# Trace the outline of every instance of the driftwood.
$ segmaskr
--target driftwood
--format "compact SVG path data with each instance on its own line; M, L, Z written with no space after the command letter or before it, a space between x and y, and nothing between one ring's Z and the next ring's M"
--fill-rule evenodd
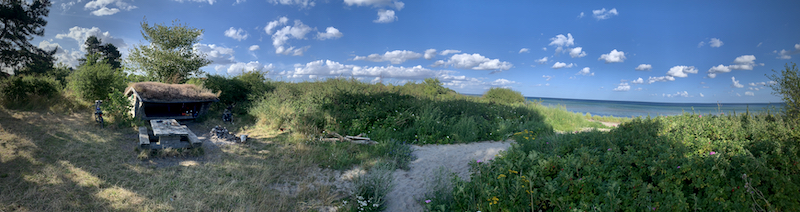
M328 141L335 142L337 141L342 142L346 141L359 144L377 144L377 142L372 140L371 139L367 137L362 137L365 135L361 134L360 134L356 136L342 136L336 132L332 132L322 137L321 136L320 141Z

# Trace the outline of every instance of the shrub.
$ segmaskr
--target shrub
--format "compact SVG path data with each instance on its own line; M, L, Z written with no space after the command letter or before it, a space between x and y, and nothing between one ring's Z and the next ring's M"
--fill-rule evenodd
M218 75L207 75L206 79L201 81L192 79L189 83L199 84L215 92L221 92L219 97L221 105L215 107L222 107L224 108L233 103L237 104L238 111L247 111L250 107L252 102L259 99L266 92L271 91L274 87L266 81L265 72L257 71L250 71L234 77L230 78Z
M111 92L115 89L122 90L126 87L124 81L125 77L124 73L118 69L112 69L110 65L105 63L96 63L94 64L88 64L81 67L70 75L68 78L68 87L76 93L78 97L86 101L101 100L106 99Z
M516 91L506 88L498 88L494 87L487 91L483 96L484 99L494 102L501 103L511 104L516 103L520 103L525 102L525 98L520 92Z
M5 106L22 105L26 103L34 96L45 98L50 98L59 93L60 87L60 83L51 77L44 77L26 76L22 77L18 76L12 76L0 82L0 95L2 95L3 102Z
M355 189L353 193L355 197L351 211L382 211L385 207L386 200L385 197L393 187L393 178L392 174L393 166L386 164L379 164L366 174L358 177L353 181Z
M134 120L130 113L132 106L130 102L126 96L119 90L115 88L112 92L108 94L107 100L104 104L105 113L108 117L112 117L115 123L119 126L130 126Z
M785 109L786 114L791 117L793 121L800 122L800 73L795 63L794 62L790 68L789 64L785 64L785 69L780 71L780 72L773 70L776 74L767 77L776 83L769 86L773 89L773 94L777 94L781 95L783 100L786 104Z

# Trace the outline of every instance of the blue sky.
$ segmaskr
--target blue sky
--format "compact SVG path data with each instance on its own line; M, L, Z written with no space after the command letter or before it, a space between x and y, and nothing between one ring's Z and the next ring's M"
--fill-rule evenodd
M567 1L551 2L529 1L507 1L309 0L242 0L230 1L208 0L135 1L131 0L54 0L44 37L38 37L32 42L44 48L62 47L57 56L60 62L74 66L85 53L81 46L87 36L94 35L119 47L124 56L136 45L147 45L140 33L140 22L171 24L175 20L206 31L195 50L206 54L215 62L201 69L212 74L235 75L244 70L268 70L271 80L310 81L332 77L354 77L366 82L403 83L431 77L438 78L448 87L462 93L479 94L492 87L508 87L533 97L660 102L733 103L763 103L781 101L766 85L772 82L765 76L800 58L800 1Z

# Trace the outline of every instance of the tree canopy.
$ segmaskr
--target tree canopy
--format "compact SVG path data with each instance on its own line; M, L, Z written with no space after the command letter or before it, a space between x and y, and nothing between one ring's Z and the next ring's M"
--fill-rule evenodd
M34 0L31 2L24 0L0 0L0 66L17 69L28 65L34 63L39 66L43 65L48 66L47 62L49 59L49 67L52 68L52 55L58 50L46 51L41 49L30 43L34 36L44 36L44 26L48 23L44 18L48 16L51 3L49 0Z
M149 76L158 81L166 83L184 83L188 77L193 75L198 76L202 74L200 68L211 63L203 54L193 51L193 45L199 42L203 30L194 28L183 24L177 24L174 20L171 27L160 24L149 25L145 20L141 24L141 33L145 40L149 41L149 45L140 45L134 46L128 59L134 70L140 70L144 72Z
M773 90L773 94L781 95L786 105L786 110L787 114L796 121L800 121L800 73L795 63L792 63L792 65L786 64L784 69L780 71L773 70L776 74L766 76L770 79L776 83L769 85Z
M89 36L85 42L86 48L86 52L85 58L79 59L81 66L87 64L93 64L99 61L101 61L110 65L112 69L117 69L121 68L121 55L116 46L110 43L106 44L102 44L102 40L94 36Z

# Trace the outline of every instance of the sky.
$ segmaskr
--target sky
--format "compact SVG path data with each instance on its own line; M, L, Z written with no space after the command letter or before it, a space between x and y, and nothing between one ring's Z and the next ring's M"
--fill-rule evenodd
M125 58L134 46L148 45L141 35L140 23L172 25L173 21L204 30L200 42L193 46L194 51L205 54L213 63L201 69L207 73L232 76L251 70L268 71L270 80L293 81L313 81L336 77L355 78L364 82L402 84L436 77L447 87L464 94L481 94L493 87L507 87L530 97L681 103L768 103L782 101L768 86L773 83L767 76L800 58L800 1L552 1L475 1L453 0L421 1L398 0L110 0L53 0L44 36L35 38L32 43L46 49L60 47L56 56L61 63L74 67L84 55L83 43L91 34L117 46Z

